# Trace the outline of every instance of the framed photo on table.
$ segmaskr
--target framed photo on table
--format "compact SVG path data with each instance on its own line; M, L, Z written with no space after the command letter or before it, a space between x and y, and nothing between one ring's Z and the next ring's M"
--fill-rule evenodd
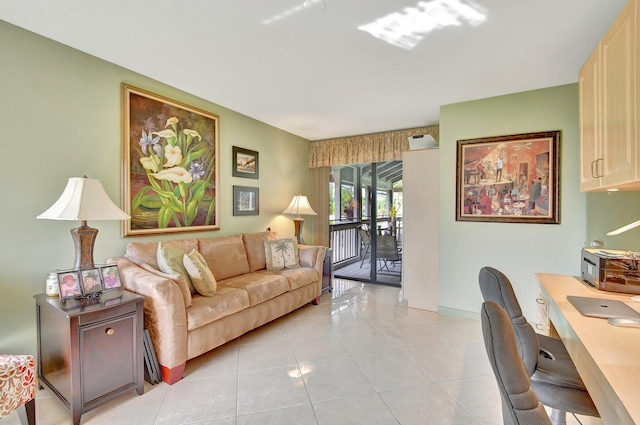
M59 296L60 300L72 299L83 296L79 271L74 269L75 270L61 270L57 271L58 280L59 284Z
M257 179L259 178L259 152L234 146L232 147L233 155L233 170L232 175L235 177L239 177Z
M233 210L233 215L238 216L259 215L259 188L255 187L233 186L233 199L234 203Z
M80 273L82 284L82 289L83 295L87 295L92 293L101 292L102 288L101 277L98 268L91 269L81 270Z
M560 167L559 163L560 145L560 131L543 132L463 140L457 140L456 183L456 221L467 221L554 224L560 224Z

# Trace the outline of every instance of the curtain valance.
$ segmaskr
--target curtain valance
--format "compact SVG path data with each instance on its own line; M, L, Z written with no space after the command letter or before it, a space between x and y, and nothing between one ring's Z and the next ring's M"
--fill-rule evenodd
M429 134L437 141L439 140L439 125L371 134L319 141L310 143L309 160L309 168L316 168L340 165L358 164L396 160L401 160L404 152L409 150L408 137Z

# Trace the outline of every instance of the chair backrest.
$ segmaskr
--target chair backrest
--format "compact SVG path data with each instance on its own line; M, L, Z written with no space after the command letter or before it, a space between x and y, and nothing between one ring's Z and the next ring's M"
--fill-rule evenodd
M360 235L362 243L365 245L367 245L371 243L371 241L369 235L366 230L360 227L359 229L358 227L358 231Z
M538 358L540 349L538 338L533 328L524 317L512 286L508 278L501 272L491 267L483 267L479 273L479 283L482 294L485 301L493 301L502 307L507 313L515 333L516 341L520 354L530 376L535 372L538 362Z
M376 239L376 257L379 259L396 260L400 260L400 255L398 251L398 246L396 241L395 236L389 235L378 235Z
M482 328L485 348L499 388L502 400L502 411L504 424L521 425L550 425L551 422L543 406L539 401L531 385L527 371L519 354L511 322L507 313L500 305L491 301L487 301L482 304L481 314Z

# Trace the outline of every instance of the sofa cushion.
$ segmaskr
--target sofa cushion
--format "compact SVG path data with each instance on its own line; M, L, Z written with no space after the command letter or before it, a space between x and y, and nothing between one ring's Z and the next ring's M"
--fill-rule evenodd
M216 295L212 297L207 297L194 294L191 308L187 309L187 328L189 331L195 329L224 317L238 312L249 307L249 297L246 291L220 284L218 286Z
M241 289L248 293L250 306L254 306L289 291L289 284L287 280L284 276L260 274L256 272L243 275L228 279L220 283L227 287L231 287Z
M183 276L179 274L170 274L162 272L156 269L152 265L145 263L141 263L139 267L156 275L170 279L177 285L181 292L185 302L185 307L188 308L192 305L192 298L189 286Z
M154 268L160 270L157 261L157 252L158 242L130 242L126 248L126 252L124 256L133 262L139 265L145 263L149 264ZM165 241L165 244L174 247L178 248L185 252L189 252L193 249L197 249L198 243L196 239L188 239L184 240L171 240Z
M211 297L216 294L217 284L216 280L203 257L198 251L194 249L190 253L184 254L183 260L183 264L197 292L201 295Z
M277 233L268 231L267 232L251 233L247 233L242 235L249 264L250 272L254 272L266 268L266 262L264 244L264 239L272 240L277 238Z
M318 282L318 274L316 270L312 268L302 267L297 268L273 271L263 270L256 272L261 274L282 276L287 278L289 285L289 291L292 291L314 282Z
M212 272L218 282L225 279L249 273L249 266L241 233L222 237L198 239L198 250L202 255Z
M264 248L266 260L266 266L267 270L280 270L288 268L294 268L299 267L298 245L296 238L285 238L287 239L264 240Z
M165 273L182 275L189 286L190 291L192 294L196 292L195 288L183 264L183 258L185 254L183 250L168 245L163 242L159 242L157 252L157 262L160 270Z

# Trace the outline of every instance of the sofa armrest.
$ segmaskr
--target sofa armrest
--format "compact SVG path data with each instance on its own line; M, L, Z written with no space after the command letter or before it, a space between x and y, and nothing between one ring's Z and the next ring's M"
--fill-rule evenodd
M326 252L328 248L322 246L302 245L298 245L299 249L300 265L304 267L310 267L316 270L318 277L318 296L322 294L322 287L323 265Z
M125 257L114 257L107 261L117 263L123 288L134 293L144 296L145 326L149 331L160 364L168 368L176 367L186 362L187 358L187 326L186 312L183 295L175 282L170 279L154 274L143 269Z

